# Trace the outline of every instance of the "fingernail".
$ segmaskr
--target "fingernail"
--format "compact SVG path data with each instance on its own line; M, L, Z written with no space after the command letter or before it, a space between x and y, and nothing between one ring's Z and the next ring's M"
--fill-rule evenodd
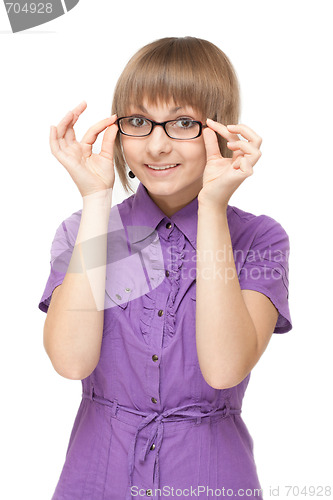
M236 126L235 125L227 125L227 128L231 128Z

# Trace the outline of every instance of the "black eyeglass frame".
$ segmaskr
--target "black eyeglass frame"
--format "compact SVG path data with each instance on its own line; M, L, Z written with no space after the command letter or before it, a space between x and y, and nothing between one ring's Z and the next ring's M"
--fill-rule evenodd
M127 136L140 138L138 137L145 137L149 136L152 132L155 126L162 126L165 132L168 137L174 140L191 140L197 138L201 135L203 128L205 128L208 126L197 120L187 119L187 120L198 124L199 126L199 131L197 135L188 139L177 138L171 137L168 133L166 129L166 124L179 121L179 119L175 120L170 120L163 122L157 122L144 117L144 119L151 124L151 129L149 133L148 134L140 135L141 136L136 135L128 134L122 131L119 123L121 119L127 118L136 117L136 115L132 115L128 116L124 116L117 119L116 122L117 125L120 133Z

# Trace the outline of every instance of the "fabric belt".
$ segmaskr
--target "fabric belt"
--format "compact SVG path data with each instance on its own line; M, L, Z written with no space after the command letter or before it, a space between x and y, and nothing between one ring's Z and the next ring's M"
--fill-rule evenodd
M113 401L97 396L92 388L90 394L82 393L82 398L86 398L98 403L111 407L112 411L111 415L121 420L121 415L126 416L125 422L128 423L128 418L131 414L131 423L138 423L138 425L128 453L129 488L126 496L126 500L132 500L131 490L133 478L136 445L139 432L150 424L152 424L151 431L147 440L140 453L140 460L144 462L150 447L154 443L156 447L156 451L153 478L154 489L159 489L159 453L163 438L163 423L188 420L196 420L199 425L201 422L201 418L205 418L217 415L222 415L222 418L226 418L233 414L241 414L242 409L232 409L227 399L223 408L212 408L207 411L201 411L200 407L206 406L202 403L195 403L165 410L161 413L155 412L146 413L119 404L116 399Z

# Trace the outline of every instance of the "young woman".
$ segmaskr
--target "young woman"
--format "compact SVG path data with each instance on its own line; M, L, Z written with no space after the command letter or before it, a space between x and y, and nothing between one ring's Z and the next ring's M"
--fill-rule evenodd
M51 248L51 272L38 308L47 313L44 330L44 346L56 371L64 377L82 380L83 394L69 442L66 459L52 500L128 500L136 496L220 498L224 496L262 498L253 452L253 441L241 415L242 400L253 368L265 350L273 333L286 333L292 328L288 302L288 235L279 223L266 215L257 216L228 204L233 193L253 172L253 168L260 157L261 138L248 126L239 124L239 87L233 67L224 53L210 42L192 37L160 39L142 48L129 62L119 79L114 94L112 115L90 128L79 143L72 128L87 105L83 102L66 115L56 127L51 126L50 143L52 152L70 174L83 197L83 208L64 220L58 228ZM137 177L140 183L136 192L111 209L115 177L114 162L123 188L130 190L130 178ZM92 145L105 130L100 154L92 154Z

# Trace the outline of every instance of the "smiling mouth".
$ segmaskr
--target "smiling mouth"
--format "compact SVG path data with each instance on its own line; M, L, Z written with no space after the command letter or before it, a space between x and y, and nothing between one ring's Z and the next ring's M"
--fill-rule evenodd
M153 170L165 170L173 168L179 166L179 164L173 164L157 166L152 165L148 164L146 164L147 167Z

